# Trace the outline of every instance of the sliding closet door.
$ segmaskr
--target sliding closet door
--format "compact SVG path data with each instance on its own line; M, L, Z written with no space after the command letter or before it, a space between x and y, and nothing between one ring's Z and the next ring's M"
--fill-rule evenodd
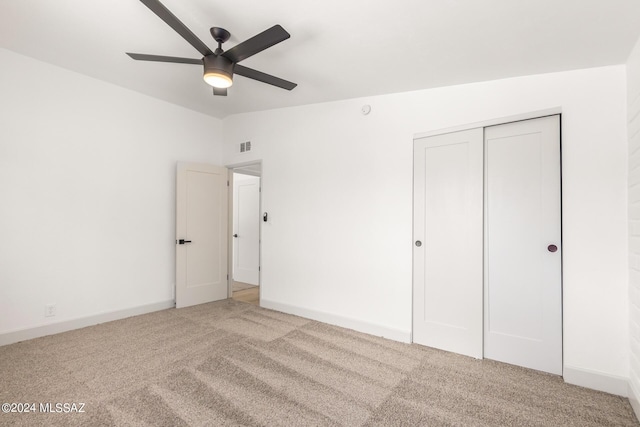
M483 205L483 129L465 131L414 140L414 223L413 342L479 358L482 358L482 331Z
M556 374L562 375L561 221L559 115L485 128L485 198L485 284L484 357Z

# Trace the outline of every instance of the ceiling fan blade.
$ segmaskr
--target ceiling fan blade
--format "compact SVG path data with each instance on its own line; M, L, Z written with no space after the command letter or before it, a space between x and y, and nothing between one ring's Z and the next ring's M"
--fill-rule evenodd
M145 5L161 19L171 27L204 56L211 55L213 52L190 30L158 0L139 0Z
M280 25L274 25L274 26L228 50L222 54L225 57L235 63L239 62L270 47L287 39L290 38L290 34Z
M236 64L234 70L235 74L279 87L287 90L291 90L297 86L297 84L259 71Z
M202 65L203 63L202 59L196 59L166 56L152 55L132 53L125 53L134 60L153 61L160 62L181 63L198 65Z
M219 88L213 87L213 94L217 96L227 96L227 88Z

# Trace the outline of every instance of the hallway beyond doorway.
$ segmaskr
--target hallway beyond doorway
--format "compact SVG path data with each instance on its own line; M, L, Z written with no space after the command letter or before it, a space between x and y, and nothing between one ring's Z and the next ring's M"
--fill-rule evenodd
M234 282L233 285L232 299L238 301L247 303L259 306L259 298L260 294L259 290L259 286L252 285L240 282Z

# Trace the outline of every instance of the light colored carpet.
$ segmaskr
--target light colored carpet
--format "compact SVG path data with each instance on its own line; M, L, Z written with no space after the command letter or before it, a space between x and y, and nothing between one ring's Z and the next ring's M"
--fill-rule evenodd
M429 348L391 341L230 300L183 309L172 309L0 347L0 402L86 403L83 414L0 414L0 425L36 425L243 426L377 426L639 426L627 399L566 384L558 377L487 360L477 360Z

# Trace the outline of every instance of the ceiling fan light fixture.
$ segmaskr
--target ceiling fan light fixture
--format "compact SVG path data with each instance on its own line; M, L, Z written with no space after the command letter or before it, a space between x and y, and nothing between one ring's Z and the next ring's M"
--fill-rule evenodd
M206 83L216 88L227 88L232 86L232 79L230 76L220 73L216 72L204 73L204 79Z
M227 88L233 85L233 73L234 63L222 56L209 55L204 57L204 75L203 77L205 82L210 85L217 88Z

